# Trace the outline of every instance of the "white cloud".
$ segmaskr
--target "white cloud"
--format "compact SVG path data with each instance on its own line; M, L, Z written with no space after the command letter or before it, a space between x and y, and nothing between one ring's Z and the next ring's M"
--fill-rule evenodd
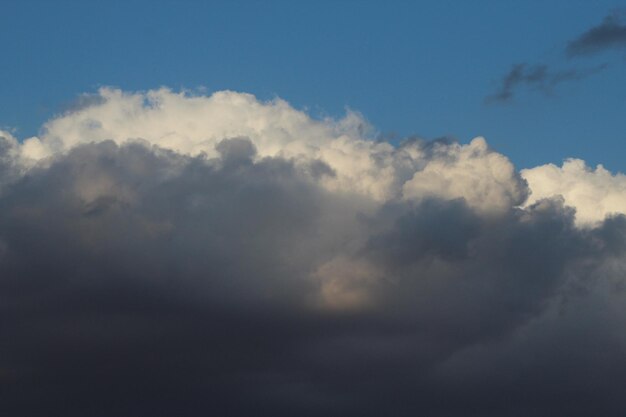
M484 138L478 136L467 145L452 144L436 146L433 158L425 162L424 168L416 172L411 180L407 181L403 187L403 194L405 198L414 199L421 199L427 197L435 197L449 199L464 198L468 205L481 211L495 212L507 210L523 201L526 191L525 186L516 172L512 163L504 156L490 150Z
M216 156L215 146L225 138L248 137L257 149L259 158L269 156L280 156L291 158L319 159L329 163L338 175L325 181L330 189L350 190L380 199L386 198L393 174L385 165L393 149L389 144L372 142L365 136L370 128L360 115L350 112L341 120L314 120L305 113L293 108L283 100L277 99L267 102L260 102L253 95L226 91L218 92L208 97L176 93L164 88L143 93L126 93L119 90L104 88L99 91L97 100L91 100L89 105L49 121L44 127L44 134L38 138L31 138L25 141L22 150L25 157L37 160L69 149L77 144L112 140L119 144L131 139L141 138L152 144L184 154Z
M626 176L620 173L613 175L600 164L594 169L589 168L581 159L567 159L560 168L553 164L549 164L521 171L521 175L525 178L529 185L531 193L526 204L532 204L541 199L561 196L564 200L565 204L576 209L576 224L587 227L596 225L608 215L620 213L626 213Z

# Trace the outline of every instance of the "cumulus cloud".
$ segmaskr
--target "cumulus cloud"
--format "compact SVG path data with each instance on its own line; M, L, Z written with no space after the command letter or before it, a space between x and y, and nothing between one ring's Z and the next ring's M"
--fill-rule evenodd
M410 416L620 415L625 405L620 382L624 378L623 297L626 245L626 217L622 216L623 176L586 168L582 162L568 161L562 168L547 166L519 172L480 137L465 145L453 142L410 140L397 146L372 140L372 129L357 112L338 120L316 120L279 99L264 103L247 94L224 92L205 97L162 89L138 94L103 88L96 96L47 123L40 136L20 142L4 131L0 136L0 320L3 338L0 347L0 414L15 416L100 416L291 415ZM593 186L601 191L589 198L577 189Z
M408 198L420 198L428 185L418 177L406 182L418 171L425 176L434 172L449 185L433 184L450 198L464 198L472 205L507 206L507 197L494 195L510 193L510 199L519 199L523 192L520 182L507 158L490 150L483 139L477 139L469 145L438 142L435 147L420 141L408 142L398 149L387 143L371 140L372 127L357 113L351 112L339 120L315 120L278 99L262 104L253 95L230 92L218 92L209 97L177 93L164 89L139 93L128 93L103 87L87 104L45 124L43 136L26 139L21 148L23 161L38 161L67 151L76 145L109 140L121 145L130 139L142 139L154 145L185 155L215 157L219 152L218 144L225 138L248 138L256 148L255 158L278 157L299 161L319 161L318 168L327 167L320 178L322 185L330 191L351 192L380 203L403 194ZM491 192L487 183L477 191L456 183L466 176L476 182L491 181L503 190L492 192L492 197L501 201L487 201L473 192Z
M584 161L577 159L569 159L560 167L553 164L549 164L530 169L521 170L521 174L528 183L532 191L527 203L531 204L539 200L552 197L556 195L561 196L566 204L576 209L576 223L582 226L593 226L604 220L607 216L626 212L626 176L620 173L613 175L601 165L597 166L595 170L587 167Z
M510 161L504 156L490 150L484 138L480 137L471 141L468 145L450 144L444 145L437 143L433 147L434 151L421 170L417 171L410 180L406 181L403 186L403 194L406 198L416 200L431 197L446 199L463 198L468 205L481 211L503 211L524 201L526 196L526 188Z

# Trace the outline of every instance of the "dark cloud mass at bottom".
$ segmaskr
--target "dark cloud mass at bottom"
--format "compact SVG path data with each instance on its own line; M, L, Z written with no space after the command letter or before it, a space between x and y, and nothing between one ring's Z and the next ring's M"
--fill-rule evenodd
M20 417L261 415L276 416L623 416L626 378L624 281L626 240L626 218L613 216L594 229L575 228L572 211L558 199L543 200L528 209L511 208L502 214L477 213L462 200L390 201L377 210L367 211L359 198L319 187L320 177L334 174L321 161L316 164L278 157L254 158L255 146L244 137L220 142L216 158L182 156L138 141L119 146L111 142L81 145L22 176L11 176L10 158L0 158L6 183L0 197L0 415Z

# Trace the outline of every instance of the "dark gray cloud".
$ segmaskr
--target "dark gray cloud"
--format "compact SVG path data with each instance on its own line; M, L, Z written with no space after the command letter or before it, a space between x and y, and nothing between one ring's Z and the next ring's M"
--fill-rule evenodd
M321 162L305 162L276 157L255 159L255 146L244 137L221 141L216 158L182 156L139 141L120 146L110 142L81 145L9 181L0 198L0 414L18 417L258 415L285 416L511 416L621 416L626 405L622 383L626 376L623 299L626 246L626 218L615 216L593 230L574 227L574 212L559 200L542 200L532 207L489 214L475 212L464 200L390 201L374 212L365 210L361 199L321 187L318 180L334 173Z
M555 70L544 64L530 65L526 63L513 64L510 71L502 77L499 89L485 98L485 103L503 103L510 102L518 91L523 88L538 91L545 95L552 95L556 86L566 82L579 81L587 78L607 68L608 63L585 69L573 68L562 70ZM602 23L593 27L568 43L565 52L568 57L591 55L605 50L622 48L626 47L626 25L622 23L623 12L615 11L604 18Z
M524 88L534 91L538 91L545 95L552 95L556 86L566 82L577 81L587 78L605 69L608 65L604 64L592 68L584 69L572 69L553 71L546 64L532 65L532 66L525 63L514 64L511 69L502 79L498 90L485 98L485 103L503 103L511 101L519 90Z
M589 55L611 49L622 49L626 48L626 25L622 21L625 13L616 11L605 17L602 23L589 29L577 38L569 42L566 49L567 55L571 57Z

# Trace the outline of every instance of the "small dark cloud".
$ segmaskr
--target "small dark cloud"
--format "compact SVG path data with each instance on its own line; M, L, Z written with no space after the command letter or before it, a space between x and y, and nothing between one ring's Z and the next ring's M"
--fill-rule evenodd
M548 65L540 64L531 66L526 63L513 64L511 69L502 79L498 90L484 99L487 104L509 102L512 100L519 89L524 88L540 92L545 95L552 95L556 86L566 82L582 80L603 70L607 67L607 63L595 67L584 69L570 69L554 71L550 69Z
M580 69L576 68L561 70L554 70L545 64L530 65L526 63L519 63L513 65L510 71L502 78L499 89L485 98L485 103L489 104L510 102L520 88L524 88L540 92L546 95L552 95L556 86L563 83L582 80L607 68L608 64L604 64L589 68ZM625 11L613 11L603 19L602 23L591 28L567 44L565 51L567 57L584 56L593 54L610 49L626 48L626 23L622 22Z
M626 50L626 23L622 23L622 18L625 12L613 12L605 17L601 24L593 27L582 34L574 40L569 42L566 49L566 54L570 57L594 54L605 50L621 48Z

